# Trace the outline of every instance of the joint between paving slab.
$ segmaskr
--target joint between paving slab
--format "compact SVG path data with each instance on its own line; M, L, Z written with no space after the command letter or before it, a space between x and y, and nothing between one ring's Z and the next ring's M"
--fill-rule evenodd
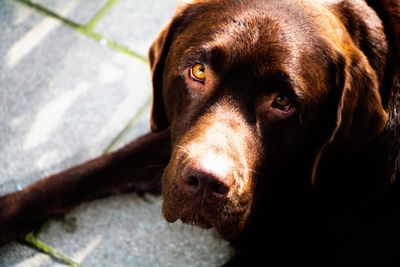
M74 261L67 256L44 243L38 239L37 239L33 233L28 233L25 237L24 241L29 245L34 247L35 249L39 250L47 255L48 255L56 260L66 264L69 266L74 267L83 267L81 264Z
M89 31L93 31L94 28L97 24L112 8L118 1L119 0L108 0L106 4L90 19L88 23L86 23L85 28Z
M18 2L36 10L40 13L44 15L50 16L54 18L59 20L70 27L74 28L78 28L80 25L77 23L71 20L65 18L50 10L43 6L39 4L34 3L28 0L12 0Z
M107 38L98 33L94 32L91 27L94 27L99 20L106 14L117 1L118 0L109 0L107 4L93 17L92 21L85 25L82 25L71 20L63 17L54 12L39 4L34 3L28 0L13 0L29 7L36 10L42 14L52 17L60 21L69 27L79 32L87 37L100 43L118 52L132 57L145 63L149 63L146 57L113 40ZM98 18L95 17L98 16Z
M151 98L150 98L146 100L146 101L139 109L120 132L109 144L104 150L102 154L107 154L111 152L114 147L125 135L133 126L144 113L146 109L150 104L151 102Z

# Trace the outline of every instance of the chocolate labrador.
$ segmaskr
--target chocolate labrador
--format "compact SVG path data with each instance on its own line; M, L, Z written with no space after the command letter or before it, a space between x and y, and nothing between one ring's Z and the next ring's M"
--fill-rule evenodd
M50 216L64 213L78 203L122 191L152 192L163 191L162 214L168 222L180 221L206 228L214 228L237 249L237 253L226 265L238 266L273 263L286 264L316 264L323 266L400 264L400 192L399 188L400 108L399 60L400 38L400 2L396 0L305 0L301 1L249 0L196 0L182 2L173 18L151 46L149 57L153 80L154 95L151 119L151 133L139 138L120 150L42 180L21 191L0 198L0 242L4 243L36 227Z

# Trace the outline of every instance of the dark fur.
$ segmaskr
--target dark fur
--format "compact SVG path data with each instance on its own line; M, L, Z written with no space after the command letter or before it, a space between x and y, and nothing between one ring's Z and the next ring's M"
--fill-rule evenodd
M393 0L367 1L370 7L362 1L326 1L322 10L317 1L255 1L199 0L179 7L171 23L162 31L150 50L150 63L153 75L154 97L151 125L153 131L116 152L47 178L21 191L0 198L0 243L5 243L36 227L50 216L62 214L81 202L122 191L157 192L162 187L164 216L169 221L181 220L204 227L213 227L236 248L238 254L226 265L251 266L260 261L262 265L309 264L323 266L364 265L383 266L400 264L400 156L400 2ZM222 180L229 193L217 199L202 192L202 197L188 193L184 183L185 176L200 176L205 174ZM197 161L208 151L218 151L235 164L223 178L203 170ZM276 90L285 90L300 96L292 113L280 113L270 107ZM189 63L204 62L209 66L206 83L202 85L187 78Z

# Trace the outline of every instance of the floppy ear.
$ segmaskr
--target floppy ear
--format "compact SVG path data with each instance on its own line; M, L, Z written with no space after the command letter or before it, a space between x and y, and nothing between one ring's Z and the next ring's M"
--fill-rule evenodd
M151 132L159 132L167 128L169 124L166 115L162 92L162 81L164 69L165 60L168 52L169 45L166 41L169 34L172 22L170 22L161 32L151 46L149 53L149 61L152 74L153 92L153 99L151 115L150 122Z
M345 81L340 104L338 110L341 114L340 124L338 128L337 141L349 148L356 149L358 148L382 132L386 125L388 119L388 115L383 106L379 90L379 85L377 75L368 62L364 55L357 53L357 55L352 55L353 58L345 65Z
M312 181L314 185L320 160L330 150L357 150L383 131L388 121L388 115L383 106L379 87L383 84L386 56L388 50L385 37L380 23L374 12L360 2L339 2L335 8L335 14L344 27L344 32L348 32L349 36L342 36L343 40L336 65L336 86L339 92L336 98L336 124L330 136L317 153L312 172Z
M165 62L171 45L175 37L183 26L185 19L185 15L190 3L183 3L178 6L175 14L171 21L168 23L160 33L151 46L149 52L149 61L152 74L153 92L153 99L150 124L152 132L159 132L168 128L169 124L166 114L162 91L163 83L163 75L165 66Z
M355 149L363 144L382 131L386 124L388 115L383 106L379 87L384 84L384 73L386 61L386 57L388 50L386 40L381 23L374 12L369 8L361 3L355 2L339 2L336 7L338 18L343 24L345 30L349 35L345 37L342 45L343 71L343 90L340 103L338 107L340 124L338 126L337 141L336 143L340 142L347 147Z
M336 106L336 124L328 139L317 152L312 171L312 184L315 185L318 167L321 159L329 149L337 149L356 150L360 148L373 138L380 134L385 128L388 118L388 114L384 109L379 91L379 85L376 73L370 65L367 59L361 51L354 46L353 49L348 50L349 54L341 57L340 63L337 69L336 87L341 91Z

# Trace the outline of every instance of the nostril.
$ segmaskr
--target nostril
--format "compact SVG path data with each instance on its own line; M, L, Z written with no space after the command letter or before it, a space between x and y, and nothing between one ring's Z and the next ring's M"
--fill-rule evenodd
M209 171L205 168L199 168L196 166L188 166L183 172L181 177L180 184L182 188L188 195L189 198L193 193L193 197L199 197L200 194L206 202L220 201L227 197L230 190L232 186L231 176L223 177L219 177L216 173Z
M183 178L184 184L187 186L185 187L191 191L195 191L199 188L200 184L200 180L196 176L190 175Z
M224 195L228 193L229 189L227 186L221 183L217 182L213 182L211 183L210 184L210 188L212 193L219 195Z
M199 179L197 177L193 176L190 176L186 178L186 183L191 186L194 187L200 186L199 185Z

